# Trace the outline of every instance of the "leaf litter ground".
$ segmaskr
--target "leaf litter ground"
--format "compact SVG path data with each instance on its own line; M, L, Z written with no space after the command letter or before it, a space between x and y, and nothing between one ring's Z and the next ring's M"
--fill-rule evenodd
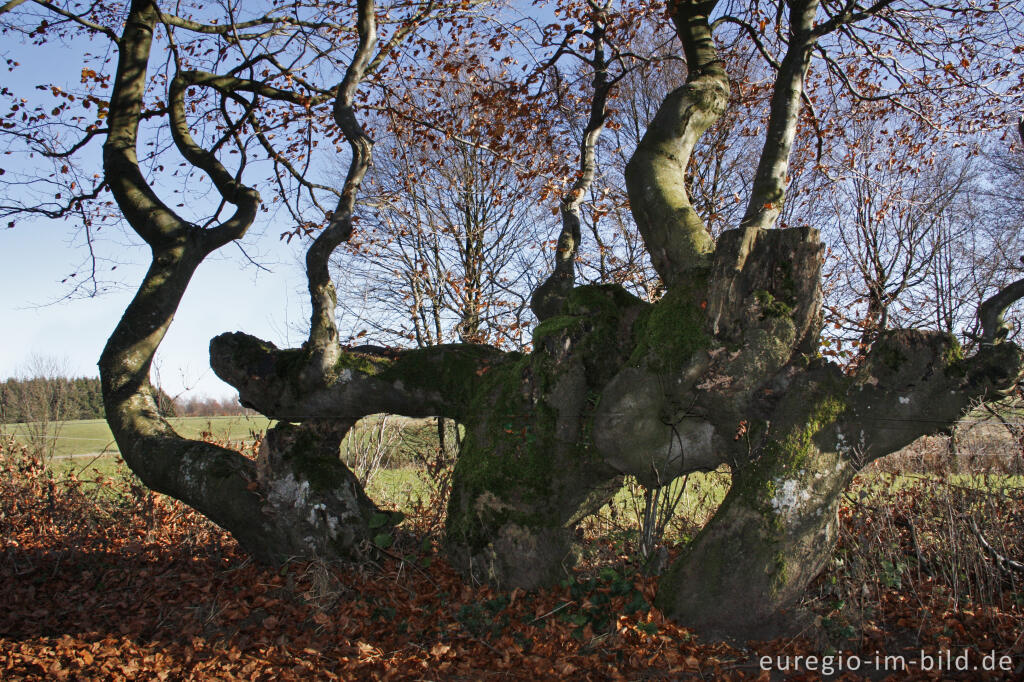
M834 645L804 638L730 646L701 640L651 607L656 582L622 560L593 561L578 568L559 588L533 592L498 593L485 586L468 585L442 560L431 542L404 537L374 564L357 568L319 562L293 563L277 570L253 564L228 535L182 505L133 485L121 489L109 480L87 487L72 479L57 480L36 463L2 453L0 587L0 678L7 680L79 679L242 680L335 679L434 680L546 679L976 679L980 672L866 670L823 676L819 670L779 671L797 656L835 654ZM952 608L948 595L921 582L912 591L892 585L878 596L880 611L860 624L855 642L847 641L847 655L899 654L916 661L920 651L971 650L974 663L991 650L1011 657L1014 671L988 676L1012 678L1022 670L1021 613L992 607ZM772 671L760 670L760 656L772 656Z

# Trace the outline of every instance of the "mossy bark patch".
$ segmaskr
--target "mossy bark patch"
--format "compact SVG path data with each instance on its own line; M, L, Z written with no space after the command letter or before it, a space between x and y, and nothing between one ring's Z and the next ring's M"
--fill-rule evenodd
M706 320L702 307L704 303L699 290L681 286L667 293L664 297L644 311L634 325L635 347L629 359L629 364L673 376L700 350L707 349L711 341L705 330Z
M592 445L593 415L600 388L626 360L632 348L632 325L643 304L617 286L598 286L575 289L566 298L561 315L548 319L534 332L535 350L528 356L511 356L478 374L464 421L467 432L456 468L448 517L447 542L456 564L482 578L510 586L534 586L557 578L572 546L569 525L578 518L579 506L592 503L591 492L617 475L596 456Z

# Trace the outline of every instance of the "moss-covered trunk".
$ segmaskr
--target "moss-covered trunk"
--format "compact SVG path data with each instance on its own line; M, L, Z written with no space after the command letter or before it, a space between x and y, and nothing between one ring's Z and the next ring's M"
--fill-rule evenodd
M257 458L258 488L262 497L261 511L264 517L281 527L275 538L276 545L267 549L280 561L292 558L328 558L361 559L372 553L371 538L373 534L386 532L391 525L391 515L383 512L368 498L355 475L339 458L339 449L346 430L328 422L315 421L299 425L280 423L267 433Z
M447 521L447 544L454 563L473 578L506 587L530 588L556 582L572 562L572 526L583 510L596 502L594 489L606 490L599 484L615 480L615 473L596 460L586 432L593 406L587 403L584 377L576 370L545 377L544 362L528 357L491 370L492 377L478 393L479 399L488 409L468 420L454 476ZM605 494L612 494L617 486L610 485Z
M765 639L805 630L809 625L797 607L804 589L822 569L834 550L839 500L856 472L872 461L904 447L922 435L941 432L954 422L979 399L991 398L1012 390L1024 367L1021 349L1008 344L984 347L970 359L964 359L954 338L944 334L902 330L883 335L858 371L848 374L820 360L800 358L780 370L745 402L743 427L734 438L742 447L733 453L734 482L719 511L661 580L657 603L669 616L708 635L741 639Z
M759 424L751 435L761 440L748 462L734 474L732 487L714 517L666 574L659 585L657 604L668 614L705 635L742 639L769 639L785 633L794 634L809 625L795 606L806 585L820 572L834 547L839 499L856 469L835 451L834 421L843 410L843 403L833 397L817 398L809 391L805 396L810 408L790 404L792 422L779 434L765 433L766 424Z
M565 567L572 563L573 528L576 522L605 502L621 486L621 473L604 461L593 440L595 413L602 389L626 359L632 346L632 326L644 305L618 287L586 287L573 291L558 315L541 324L534 333L535 351L529 355L512 354L481 372L472 391L468 409L461 419L467 429L454 475L447 525L447 547L456 565L474 577L507 587L531 587L552 583L564 576Z
M821 322L821 246L816 230L801 228L747 234L740 229L720 235L712 263L653 304L643 303L617 286L589 286L572 289L556 312L536 327L530 354L508 353L468 344L399 351L367 347L340 350L331 371L312 384L304 380L304 349L282 350L243 334L222 335L211 343L213 366L221 377L238 387L244 402L282 420L315 417L317 424L276 429L268 440L283 453L277 460L325 497L337 492L354 529L374 513L333 455L331 424L344 429L342 415L391 411L417 416L440 415L458 420L467 429L453 478L446 537L449 554L465 575L504 587L533 587L558 581L573 560L574 524L613 495L623 474L662 484L683 473L731 464L735 483L720 511L661 581L659 604L680 622L717 635L767 638L792 628L790 609L832 551L838 498L857 468L953 421L974 399L1010 390L1023 365L1020 350L1008 344L988 346L968 360L948 335L897 331L880 340L857 372L850 375L814 356ZM281 524L301 529L320 512L282 507ZM876 414L892 418L878 428Z

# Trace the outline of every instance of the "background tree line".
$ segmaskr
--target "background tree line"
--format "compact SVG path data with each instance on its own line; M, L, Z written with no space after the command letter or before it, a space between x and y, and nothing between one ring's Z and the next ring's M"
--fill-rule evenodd
M24 378L11 378L0 382L0 423L45 422L104 419L105 415L99 377L76 377L37 375ZM234 416L252 413L239 403L238 398L193 396L174 398L159 388L158 406L164 416L187 417Z
M51 420L101 419L105 417L99 377L55 377L37 376L23 379L12 378L0 383L0 414L3 422L10 423L39 421L44 418Z

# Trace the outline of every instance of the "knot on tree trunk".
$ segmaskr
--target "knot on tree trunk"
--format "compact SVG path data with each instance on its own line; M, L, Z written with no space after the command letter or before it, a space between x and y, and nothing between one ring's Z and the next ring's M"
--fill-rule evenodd
M960 345L952 335L939 332L908 329L897 329L882 333L872 347L865 362L857 373L863 381L884 389L903 390L924 383L933 372L964 376L963 355Z
M567 274L556 271L543 283L536 289L531 297L530 306L532 311L539 321L543 322L561 313L563 306L574 287L574 283L571 273Z

